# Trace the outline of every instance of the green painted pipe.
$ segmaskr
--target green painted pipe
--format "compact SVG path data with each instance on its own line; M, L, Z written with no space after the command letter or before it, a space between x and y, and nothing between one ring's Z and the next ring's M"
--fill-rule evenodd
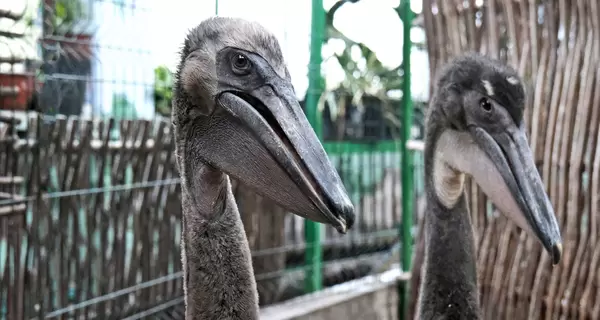
M401 152L402 197L402 224L399 231L402 242L402 246L401 265L404 272L408 272L411 270L412 244L413 241L411 231L413 223L413 204L414 192L413 159L411 151L407 147L407 143L411 137L413 111L411 89L410 57L412 44L410 36L412 24L413 14L410 7L410 0L402 0L399 7L403 25L403 48L402 52L403 56L402 65L403 72L402 97L402 104L403 112L402 117ZM406 319L410 300L410 289L408 281L399 286L399 319Z
M322 90L320 86L321 82L322 45L324 37L325 21L325 12L323 6L323 0L312 0L311 37L309 71L309 82L306 103L306 115L317 135L321 139L322 133L321 122L319 118L318 103ZM322 250L320 241L321 229L321 224L305 219L305 240L307 245L305 253L305 293L317 291L322 289Z

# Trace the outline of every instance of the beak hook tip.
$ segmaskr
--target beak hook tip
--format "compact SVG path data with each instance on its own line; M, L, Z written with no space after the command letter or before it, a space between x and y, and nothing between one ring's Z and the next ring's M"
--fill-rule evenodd
M557 265L559 262L561 258L563 249L562 244L561 242L556 242L552 247L552 255L553 265Z
M346 234L347 230L346 224L345 223L341 223L337 228L337 231L341 234Z

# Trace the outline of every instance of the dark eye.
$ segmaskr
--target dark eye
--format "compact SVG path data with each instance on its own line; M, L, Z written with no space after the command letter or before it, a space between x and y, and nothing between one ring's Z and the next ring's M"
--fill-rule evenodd
M484 111L489 112L492 110L492 104L489 100L488 98L481 98L479 102L479 103L481 107Z
M237 71L246 72L250 69L251 65L249 59L245 56L241 54L236 54L233 59L233 65L236 70L237 68Z

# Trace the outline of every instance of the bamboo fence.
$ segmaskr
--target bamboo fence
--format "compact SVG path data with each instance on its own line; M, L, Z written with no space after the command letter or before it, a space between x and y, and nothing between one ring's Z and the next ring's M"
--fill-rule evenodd
M528 0L451 0L424 0L423 11L432 80L441 66L454 56L466 51L478 51L502 60L516 68L528 84L525 118L531 147L561 227L564 245L564 255L559 265L552 267L549 257L537 240L527 235L500 214L486 211L486 197L472 184L468 190L472 219L477 241L478 275L481 301L485 319L600 319L600 221L598 213L600 202L600 151L599 144L600 110L600 2L596 0L550 1ZM412 284L413 310L418 292L424 245L422 237L417 246Z
M27 119L27 131L19 138L4 121L0 124L0 319L62 318L123 318L156 306L178 303L182 294L180 248L180 196L179 177L173 157L173 136L169 119L140 120L88 119L71 116L49 117L32 113ZM303 293L304 219L283 210L270 201L257 195L248 188L233 181L235 194L251 249L261 306L276 302ZM323 279L326 286L362 276L377 265L381 254L397 241L396 226L401 216L396 200L400 191L400 174L392 168L384 170L373 190L364 193L357 202L357 228L343 236L323 226ZM334 161L339 172L358 170L362 166L383 164L372 153L364 163L348 154Z

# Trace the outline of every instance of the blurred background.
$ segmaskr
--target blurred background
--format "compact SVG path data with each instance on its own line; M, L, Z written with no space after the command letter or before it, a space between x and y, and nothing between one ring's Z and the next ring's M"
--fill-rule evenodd
M184 319L180 250L181 222L179 177L173 157L173 138L170 117L173 76L186 32L210 16L234 16L258 21L278 37L300 102L341 177L357 210L357 225L342 237L331 227L307 221L284 210L234 181L234 190L249 241L264 319L285 319L280 310L298 310L295 319L412 319L418 290L424 245L422 240L424 116L436 73L447 60L466 51L479 51L512 65L527 82L526 122L532 148L561 225L565 249L564 261L553 269L540 245L497 212L475 185L469 185L468 194L477 243L479 284L485 319L600 319L600 261L598 205L600 162L598 143L600 116L600 7L596 0L312 0L191 0L8 0L0 4L0 319ZM315 305L315 299L337 301Z

